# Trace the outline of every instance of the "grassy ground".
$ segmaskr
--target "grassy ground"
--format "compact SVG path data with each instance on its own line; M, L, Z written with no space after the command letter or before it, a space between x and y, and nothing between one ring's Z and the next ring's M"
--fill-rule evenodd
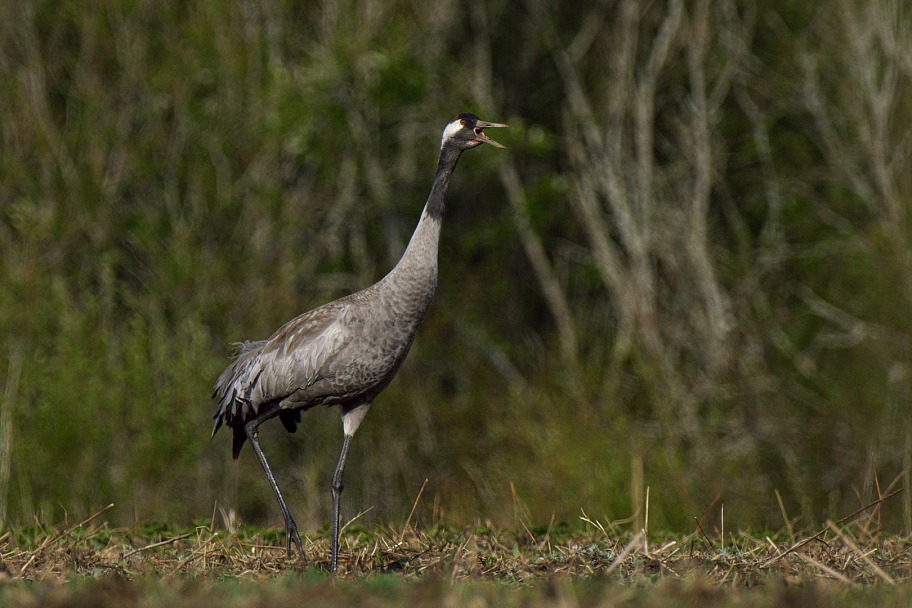
M876 508L801 534L788 527L777 533L725 532L698 528L687 536L672 536L641 532L630 535L584 515L585 529L573 531L566 526L532 529L521 522L511 530L390 527L363 529L350 525L344 531L339 577L328 575L329 541L325 532L304 539L309 564L285 556L281 531L239 527L233 530L215 529L208 522L186 530L153 525L135 529L115 529L102 522L104 510L77 524L10 530L0 537L0 605L71 606L163 606L167 605L280 606L314 602L321 605L566 606L811 605L846 606L870 603L901 606L912 602L912 539L882 534L876 528Z

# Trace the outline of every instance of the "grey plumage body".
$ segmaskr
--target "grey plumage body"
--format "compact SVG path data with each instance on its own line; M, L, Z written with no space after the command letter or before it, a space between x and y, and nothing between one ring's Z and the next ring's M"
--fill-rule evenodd
M285 411L278 414L289 431L295 430L301 412L319 405L341 405L344 409L370 403L392 380L405 358L437 288L437 264L436 247L441 220L431 218L425 213L405 254L393 271L374 285L305 313L286 323L267 340L242 343L238 357L222 374L216 384L215 398L219 401L214 433L223 422L235 430L234 453L236 458L246 438L245 424L273 407Z
M350 441L376 396L391 382L404 360L436 291L438 272L437 252L448 183L462 152L486 142L503 148L482 132L484 128L506 126L482 121L470 114L460 114L445 129L434 183L418 224L400 261L383 279L365 289L311 310L286 323L266 340L241 343L237 357L217 379L212 397L217 404L213 434L224 424L234 429L233 454L236 459L249 438L276 494L286 522L286 540L289 557L293 540L303 558L303 549L297 529L257 440L257 429L260 423L277 416L289 432L295 432L304 411L320 405L341 407L345 439L332 484L334 518L331 571L337 567L339 505L342 488L342 474Z

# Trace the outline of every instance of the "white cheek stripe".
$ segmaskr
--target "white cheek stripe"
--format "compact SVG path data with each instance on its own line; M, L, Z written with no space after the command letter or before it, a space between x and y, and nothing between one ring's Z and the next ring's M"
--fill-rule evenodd
M458 131L462 128L462 126L459 119L458 119L448 124L443 133L441 144L441 148L445 141L455 136Z

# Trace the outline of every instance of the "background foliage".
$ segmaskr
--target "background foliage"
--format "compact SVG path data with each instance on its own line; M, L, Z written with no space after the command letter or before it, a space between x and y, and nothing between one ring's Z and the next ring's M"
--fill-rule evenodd
M254 458L231 462L226 435L209 441L211 384L226 364L231 341L266 337L291 316L380 279L403 251L430 185L441 128L463 110L512 125L500 138L511 150L482 149L465 156L454 180L441 249L441 289L401 375L377 402L352 447L346 494L348 515L375 505L368 518L404 520L424 479L429 480L417 517L435 521L573 521L581 508L614 519L643 513L647 485L652 526L682 528L724 506L730 527L779 525L782 511L816 521L866 502L892 483L908 486L912 444L909 410L912 278L912 29L908 7L897 1L780 4L768 0L556 3L543 0L429 3L333 0L311 3L193 3L101 0L88 9L80 2L7 1L0 12L0 521L21 522L117 503L115 519L189 521L221 508L226 519L267 523L279 515ZM342 437L336 412L312 411L296 437L264 430L264 444L302 526L327 522L329 478ZM909 499L884 524L911 527Z

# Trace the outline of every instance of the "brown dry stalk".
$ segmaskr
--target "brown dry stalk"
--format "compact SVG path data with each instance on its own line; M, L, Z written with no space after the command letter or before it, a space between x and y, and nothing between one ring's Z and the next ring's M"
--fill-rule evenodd
M190 533L186 533L181 535L153 543L147 545L136 549L134 549L123 555L123 559L126 559L138 553L158 547L164 546L189 537L193 535Z
M188 555L179 561L170 572L171 576L175 574L185 565L191 560L202 552L208 549L210 543L219 536L219 532L213 532L208 539L195 549Z
M772 558L759 567L765 568L791 553L815 540L824 534L830 527L824 527L814 535L805 539L794 545L784 552ZM900 488L892 492L840 519L836 524L837 526L842 524L871 508L881 504L890 498L902 492L905 488Z
M409 528L412 518L416 510L418 504L428 483L428 479L426 478L419 491L417 495L413 505L399 538L400 543L403 539L404 535Z
M52 544L66 537L76 530L86 525L94 520L107 511L114 507L114 503L111 503L86 519L62 532L55 535L48 536L36 550L32 554L30 558L22 567L19 572L20 578L26 572L29 567L44 550Z
M833 568L826 565L816 560L809 556L798 553L798 557L810 564L821 571L847 585L852 585L855 583L843 574Z
M612 573L623 561L629 554L635 550L639 542L645 538L646 535L644 531L639 531L627 544L607 568L604 573L606 576Z
M895 585L894 579L887 574L875 563L868 557L868 553L861 550L856 543L849 538L841 529L831 522L828 522L828 528L835 533L850 550L857 554L858 558L862 559L881 580L891 585Z

